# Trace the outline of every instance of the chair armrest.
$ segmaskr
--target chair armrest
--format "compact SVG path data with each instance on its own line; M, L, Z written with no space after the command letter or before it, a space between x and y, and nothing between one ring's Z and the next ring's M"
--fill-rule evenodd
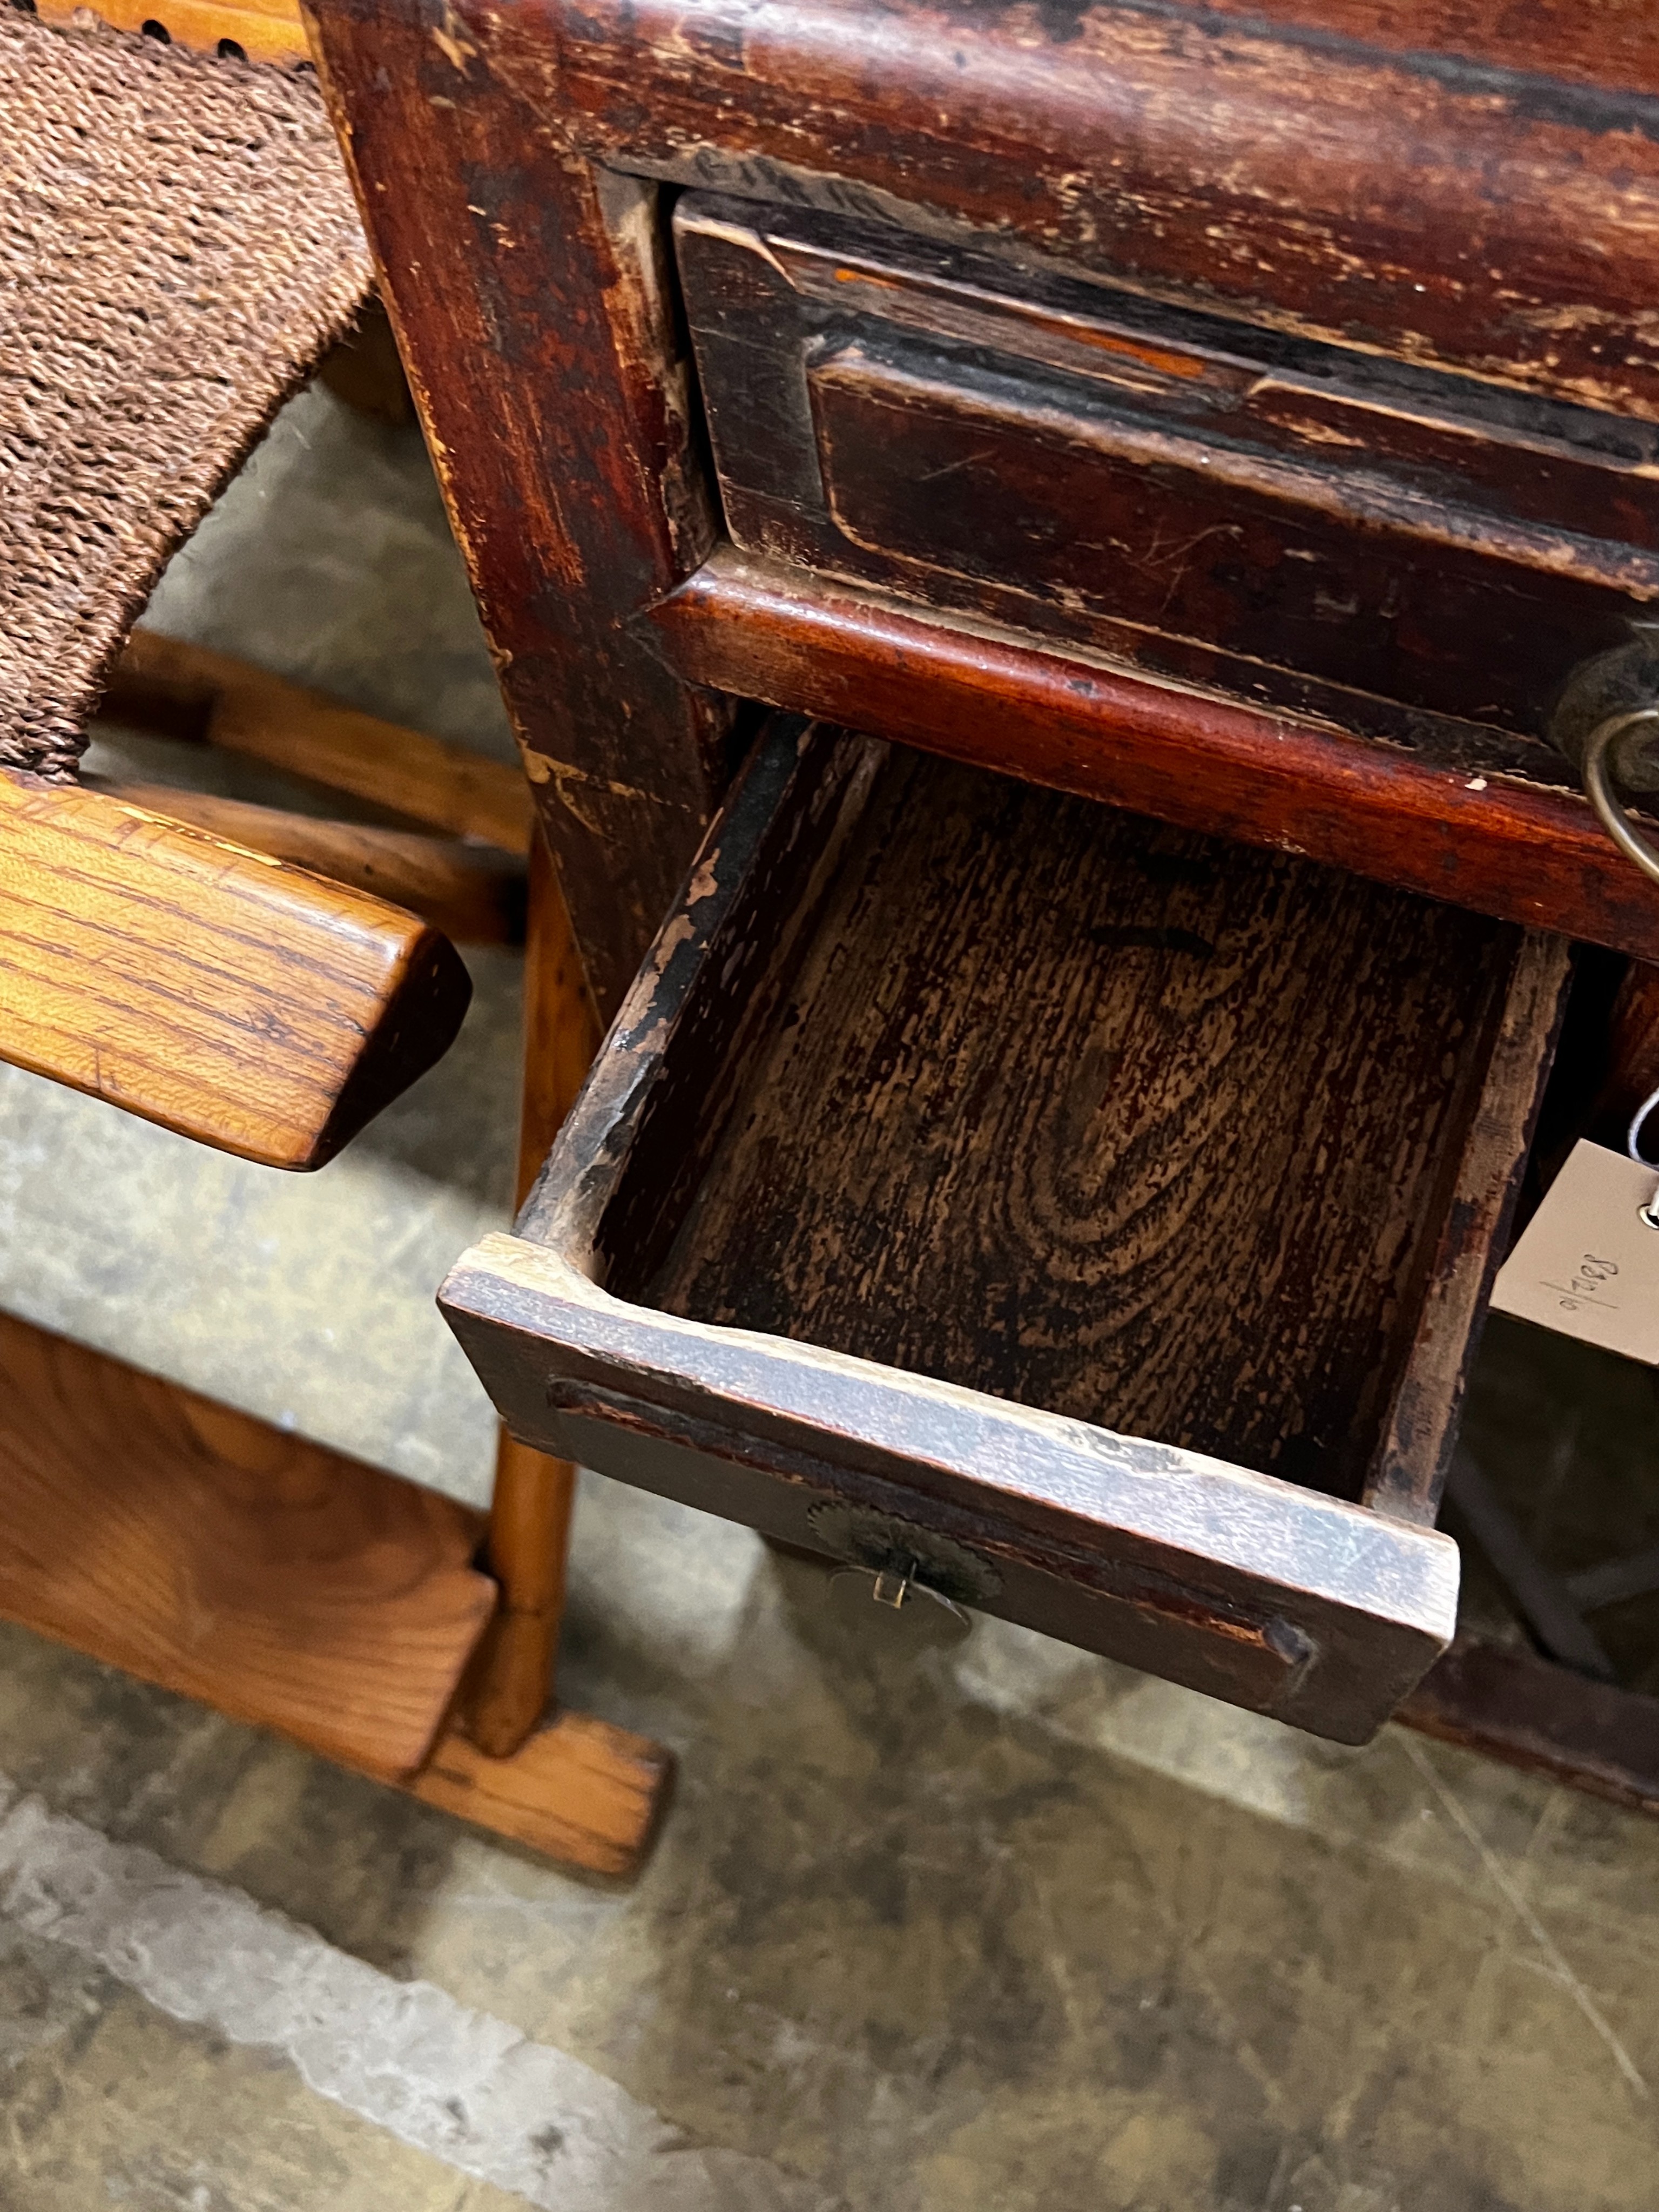
M471 994L467 971L448 940L403 908L106 795L0 773L0 1056L216 1147L273 1167L314 1170L441 1057L454 1037Z

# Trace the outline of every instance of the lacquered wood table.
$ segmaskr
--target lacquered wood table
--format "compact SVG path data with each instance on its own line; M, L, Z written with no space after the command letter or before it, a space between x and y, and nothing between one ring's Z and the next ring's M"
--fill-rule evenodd
M1659 956L1659 889L1614 844L1580 788L1573 745L1656 695L1645 613L1658 595L1659 24L1642 8L1459 9L1288 0L1261 9L871 0L319 1L307 20L404 355L499 660L596 1000L617 1022L516 1235L468 1255L447 1292L451 1319L523 1439L732 1514L895 1589L1001 1612L1331 1735L1361 1739L1407 1697L1452 1635L1457 1559L1436 1523L1467 1366L1526 1163L1578 942L1641 964ZM1624 1061L1579 1088L1610 1098L1652 1045L1641 965L1623 996Z

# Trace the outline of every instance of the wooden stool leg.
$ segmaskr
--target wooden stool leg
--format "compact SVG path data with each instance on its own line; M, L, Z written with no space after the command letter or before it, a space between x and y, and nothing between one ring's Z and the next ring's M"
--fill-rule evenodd
M420 1773L404 1785L420 1799L550 1855L599 1872L627 1876L638 1868L669 1792L673 1763L665 1748L564 1706L538 1727L550 1698L563 1595L565 1556L575 1470L501 1436L487 1557L501 1592L498 1608L472 1664L459 1713ZM526 1070L519 1177L521 1195L530 1186L596 1052L599 1032L550 857L538 837L532 851L527 942Z
M471 1691L467 1731L479 1748L495 1758L510 1758L539 1723L551 1692L562 1611L575 1470L570 1463L537 1453L503 1431L499 1440L486 1563L501 1589L500 1605L480 1650Z
M480 1650L471 1682L467 1731L479 1748L495 1758L511 1757L540 1720L550 1693L562 1606L574 1468L522 1445L503 1430L498 1449L486 1559L502 1594L498 1612ZM598 1024L545 842L538 835L532 851L526 942L525 1065L517 1196L521 1205L586 1075L599 1042Z

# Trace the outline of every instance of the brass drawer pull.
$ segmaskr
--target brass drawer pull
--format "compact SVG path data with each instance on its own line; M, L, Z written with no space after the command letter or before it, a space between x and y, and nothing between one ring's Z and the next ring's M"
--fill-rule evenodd
M1577 766L1585 791L1613 842L1651 879L1659 883L1659 852L1638 829L1620 792L1659 793L1659 748L1650 738L1650 726L1659 723L1659 628L1644 623L1630 641L1583 663L1568 680L1551 718L1548 734L1554 745Z
M1613 786L1619 741L1637 727L1659 722L1659 705L1609 715L1595 726L1586 741L1581 767L1585 788L1599 817L1616 844L1652 879L1659 883L1659 855L1638 830Z

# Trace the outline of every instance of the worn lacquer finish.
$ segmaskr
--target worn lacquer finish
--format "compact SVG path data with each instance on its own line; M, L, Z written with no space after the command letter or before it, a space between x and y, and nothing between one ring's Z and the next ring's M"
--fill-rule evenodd
M1458 1572L1450 1540L1194 1454L1103 1431L836 1355L640 1312L609 1297L556 1253L496 1237L465 1258L444 1286L445 1310L514 1431L621 1478L744 1521L781 1540L823 1550L822 1508L848 1504L906 1525L924 1562L930 1534L942 1535L979 1562L985 1579L960 1595L985 1608L1345 1741L1364 1741L1450 1638ZM627 1392L586 1377L626 1376Z
M1607 843L1544 730L1570 672L1649 616L1659 573L1659 479L1651 428L1563 403L1164 307L1052 270L1014 273L988 257L840 217L690 194L675 222L725 513L736 551L720 551L650 617L686 675L1249 838L1277 843L1495 912L1646 953L1659 930L1659 902Z
M1381 8L1366 0L1284 0L1261 15L1115 0L1056 8L978 0L539 0L434 9L412 0L319 0L313 33L408 361L504 674L598 1000L612 1011L724 781L725 691L947 745L978 701L1018 734L1000 750L1018 769L1652 956L1659 915L1574 799L1537 733L1554 684L1652 595L1659 137L1650 35L1627 10ZM770 475L726 477L727 518L739 540L812 568L757 617L720 547L669 270L668 207L653 179L725 193L749 266L714 312L687 276L716 447L745 439ZM903 338L902 358L813 359L787 409L760 374L786 295L801 316L864 313ZM830 599L849 576L1085 659L1084 668L972 650ZM1116 501L1138 591L1090 554L1091 520ZM1122 429L1152 380L1202 403L1197 416ZM814 479L839 557L800 539L801 487ZM1054 416L1055 381L1088 384L1110 423ZM1373 758L1322 744L1341 732L1383 741ZM990 393L982 372L1000 355L1014 386ZM1191 746L1146 742L1185 717ZM1253 732L1224 714L1229 697L1258 711Z
M1560 679L1653 604L1659 343L1659 41L1650 10L1607 1L1413 0L317 0L317 47L601 1006L609 1012L724 781L731 700L764 700L1522 922L1659 959L1659 907L1604 840L1540 736ZM776 803L744 860L738 814L706 855L514 1242L457 1274L456 1321L521 1436L838 1554L878 1524L962 1595L1338 1735L1369 1729L1446 1632L1446 1552L1429 1533L1463 1373L1560 1008L1563 955L1540 940L1468 966L1468 1024L1447 1052L1447 1134L1401 1271L1343 1281L1389 1347L1354 1417L1361 1498L1323 1497L1176 1438L1150 1443L972 1387L734 1326L741 1271L687 1246L728 1173L727 1226L743 1221L729 1145L757 1063L772 1066L869 793L852 767ZM696 191L684 214L731 283L684 264L702 391L686 378L660 184ZM758 1246L834 1224L827 1170L799 1222L763 1214ZM807 1337L829 1314L823 1267L790 1316ZM700 455L705 405L723 516ZM925 1182L929 1133L906 1156Z
M724 708L687 690L625 622L690 571L712 542L712 520L692 459L685 370L665 280L665 239L651 185L598 171L557 141L541 90L514 65L532 22L518 9L477 19L392 0L329 1L309 15L317 62L352 172L389 313L487 627L596 998L613 1011L699 841L723 774Z
M1271 712L1208 692L1146 681L1116 659L765 561L722 551L653 612L649 621L686 677L788 709L859 724L882 735L1185 825L1295 853L1498 916L1659 960L1659 896L1611 844L1583 797L1518 775L1483 770L1457 744L1377 744L1311 715Z
M1018 273L994 258L848 220L693 193L676 210L676 234L728 528L737 546L1097 647L1152 674L1211 684L1267 706L1320 709L1349 728L1419 747L1456 740L1480 765L1559 780L1562 765L1543 739L1550 704L1579 662L1622 640L1659 592L1659 434L1577 406L1164 307L1051 270Z
M1206 301L1269 327L1314 333L1640 415L1659 416L1659 114L1650 35L1603 36L1607 15L1553 0L1500 33L1489 10L1415 10L1409 32L1344 0L1301 0L1250 19L1116 0L547 0L505 10L471 0L459 13L526 95L539 96L568 144L618 166L772 200L799 200L909 223L962 226L1018 251L1039 250L1163 295Z

